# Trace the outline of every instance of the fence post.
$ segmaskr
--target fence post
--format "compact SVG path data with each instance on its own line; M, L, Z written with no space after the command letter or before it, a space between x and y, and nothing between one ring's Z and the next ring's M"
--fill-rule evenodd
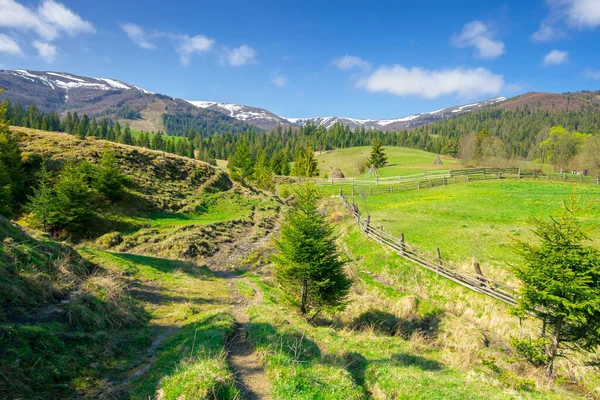
M597 177L596 181L597 185L600 185L600 177Z
M581 173L580 178L580 182L583 182L583 176Z
M442 265L442 261L441 252L439 248L436 248L437 255L439 264Z
M478 279L481 283L481 286L485 286L485 280L480 278L483 278L484 276L480 267L480 265L478 261L475 261L473 265L476 273L479 276Z
M469 176L469 174L467 170L466 179L467 177L467 182L469 182L470 181Z
M427 177L427 172L428 171L424 170L424 176L425 180Z
M449 174L450 172L450 177L453 177L453 171L451 168L450 170Z
M390 184L389 191L389 193L392 193L393 192L393 188Z
M401 233L400 236L401 250L401 254L404 255L405 253L405 242L404 233Z
M339 193L340 197L343 197L343 192L341 186L340 189Z
M521 177L520 167L517 171L517 179L520 179Z
M419 190L421 188L420 183L420 181L417 181L417 189Z
M378 186L379 182L379 177L376 177L376 183Z
M355 195L355 189L353 185L352 190L352 197L356 196Z
M501 178L501 172L498 172L498 180L502 179Z
M535 178L535 172L533 170L532 174L534 180Z
M445 186L447 184L446 179L446 177L443 177L443 185Z

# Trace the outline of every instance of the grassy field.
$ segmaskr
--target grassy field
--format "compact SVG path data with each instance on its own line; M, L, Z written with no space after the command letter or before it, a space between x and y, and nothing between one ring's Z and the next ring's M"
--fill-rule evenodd
M574 189L573 184L526 181L497 181L493 180L468 183L394 194L368 197L365 205L363 199L355 198L362 213L371 215L373 226L380 226L397 237L403 232L407 241L433 253L438 246L441 250L443 257L463 265L470 270L470 262L474 257L492 268L484 269L484 273L503 276L510 264L518 261L518 257L513 248L516 240L533 240L531 217L561 216L563 200L568 200ZM595 200L591 207L581 213L580 217L584 227L591 228L600 225L600 187L592 185L576 185L576 192L582 204ZM600 245L600 230L590 232L597 246Z
M401 147L386 146L384 149L388 159L388 166L379 170L382 177L417 174L427 170L439 169L444 170L457 167L459 161L453 158L445 156L441 156L444 165L440 166L432 165L437 155L425 151ZM363 146L322 152L317 154L318 165L321 176L326 176L332 168L338 168L343 172L346 177L357 177L366 178L366 173L360 174L358 167L359 163L367 160L371 150L371 146Z

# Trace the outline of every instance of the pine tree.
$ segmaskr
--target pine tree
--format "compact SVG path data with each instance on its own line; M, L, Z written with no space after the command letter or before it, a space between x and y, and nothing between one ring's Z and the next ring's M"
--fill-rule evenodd
M8 218L12 215L13 202L11 186L12 182L8 173L7 169L3 163L0 159L0 214Z
M93 185L96 190L108 198L112 202L113 202L121 198L123 194L123 187L125 180L124 176L122 175L114 152L107 149L104 152L99 167L96 168L94 176Z
M273 182L272 184L273 175L268 165L267 164L265 152L261 152L257 160L256 165L254 169L254 178L257 186L263 189L271 189Z
M37 174L38 186L33 190L33 194L30 198L26 208L32 215L34 220L44 231L48 231L50 227L50 222L55 211L55 197L51 182L50 181L50 174L47 170L45 161L42 161L42 165Z
M25 192L24 194L26 176L23 166L21 151L18 144L18 139L16 135L10 131L8 123L6 119L7 109L5 103L0 103L0 167L4 171L1 184L3 193L8 193L2 203L11 210L14 206L14 202L18 202L25 199Z
M319 197L318 189L312 183L308 182L296 189L296 196L297 202L294 208L285 216L285 220L281 227L281 236L276 242L279 252L274 257L277 279L287 293L291 294L292 301L299 307L301 313L305 315L310 312L314 312L313 318L324 309L338 309L343 307L351 285L351 281L344 272L345 262L341 260L341 255L335 245L333 229L327 222L324 216L317 212L317 204Z
M245 183L246 180L251 178L254 172L254 160L247 144L246 140L242 139L238 144L236 151L229 161L228 168L233 179Z
M576 219L576 213L579 211L574 193L570 201L565 204L565 210L561 218L547 220L537 219L535 233L542 241L537 244L519 241L519 249L525 261L523 265L515 267L515 273L522 283L517 312L522 316L529 314L536 316L543 322L542 336L549 339L544 352L547 360L547 375L553 376L556 357L564 356L564 348L579 348L592 351L600 347L600 252L592 246L584 244L590 240Z
M381 140L377 139L373 143L371 153L369 158L367 161L367 168L372 166L377 169L385 167L387 164L387 157L384 152L382 145Z
M309 178L313 177L318 176L319 172L318 165L313 152L311 148L307 147L305 150L301 150L298 154L295 161L294 166L291 172L291 175L299 177Z
M70 233L74 233L82 231L91 217L90 205L91 197L89 189L84 179L84 176L78 166L72 162L68 162L63 168L59 177L59 180L55 188L54 211L50 216L49 222L52 229L57 230L64 230Z

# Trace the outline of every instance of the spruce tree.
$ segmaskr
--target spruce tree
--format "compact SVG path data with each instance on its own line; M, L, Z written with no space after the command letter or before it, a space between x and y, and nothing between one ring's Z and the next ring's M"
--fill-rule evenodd
M300 151L297 156L292 170L291 175L299 177L308 178L318 176L319 172L318 165L313 152L311 148L309 147L305 149Z
M99 166L95 170L93 185L96 190L102 194L112 202L113 202L121 198L123 194L123 187L125 180L124 176L121 174L119 165L114 152L107 149L104 152Z
M385 167L387 164L387 157L384 152L382 145L381 140L378 139L373 142L370 156L367 162L367 168L372 166L377 169Z
M72 162L68 162L62 169L58 182L55 188L54 211L50 217L50 226L55 230L64 230L70 233L76 233L82 231L92 215L90 209L91 195L81 170Z
M297 204L286 216L281 228L280 238L276 242L279 252L274 257L276 268L276 276L286 293L289 293L294 304L296 304L303 315L313 312L313 318L321 311L325 309L339 309L343 307L351 285L351 281L344 272L345 263L336 247L333 230L323 215L317 212L317 203L319 199L319 192L315 185L308 182L296 189Z
M238 144L236 151L230 159L228 164L228 168L233 179L244 183L247 179L251 178L254 172L254 160L246 142L243 138Z
M2 202L7 207L11 209L14 207L14 202L24 201L25 197L25 192L24 194L26 176L24 171L21 152L17 137L14 133L10 131L6 116L7 110L6 103L0 103L0 167L3 171L3 177L1 178L2 192L7 193L6 197Z
M524 264L514 268L516 276L522 281L518 306L519 315L533 315L543 321L542 336L549 339L545 349L547 375L554 376L556 358L566 355L563 350L576 348L592 351L600 346L600 252L592 246L586 244L590 239L576 220L577 203L573 194L570 202L565 205L565 211L560 219L535 220L536 227L534 233L540 238L540 243L519 242L519 250L525 260Z
M37 174L38 186L33 190L33 194L30 198L26 208L32 214L34 222L45 231L50 230L50 222L52 219L52 215L55 211L55 197L53 188L50 179L50 174L47 170L45 161L42 161L42 165Z
M0 162L0 215L7 217L10 217L12 213L13 203L11 185L12 182L9 174L1 159Z
M254 169L254 179L258 187L265 189L269 189L272 187L272 183L273 175L269 166L267 164L265 152L261 152L257 160L256 165Z

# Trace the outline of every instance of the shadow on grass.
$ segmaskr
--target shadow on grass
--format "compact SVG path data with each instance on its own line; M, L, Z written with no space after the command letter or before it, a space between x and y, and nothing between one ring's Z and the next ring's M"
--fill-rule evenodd
M439 326L441 321L441 314L436 312L424 315L415 315L405 318L401 318L388 312L376 309L370 309L357 317L352 321L351 326L357 329L372 329L378 333L391 336L400 336L404 338L410 338L411 335L418 332L431 337L436 336L439 330Z
M114 257L125 261L129 263L137 264L141 264L145 266L150 267L164 273L172 273L178 270L197 278L209 278L213 273L206 267L200 267L190 262L153 257L139 255L127 253L109 253Z

